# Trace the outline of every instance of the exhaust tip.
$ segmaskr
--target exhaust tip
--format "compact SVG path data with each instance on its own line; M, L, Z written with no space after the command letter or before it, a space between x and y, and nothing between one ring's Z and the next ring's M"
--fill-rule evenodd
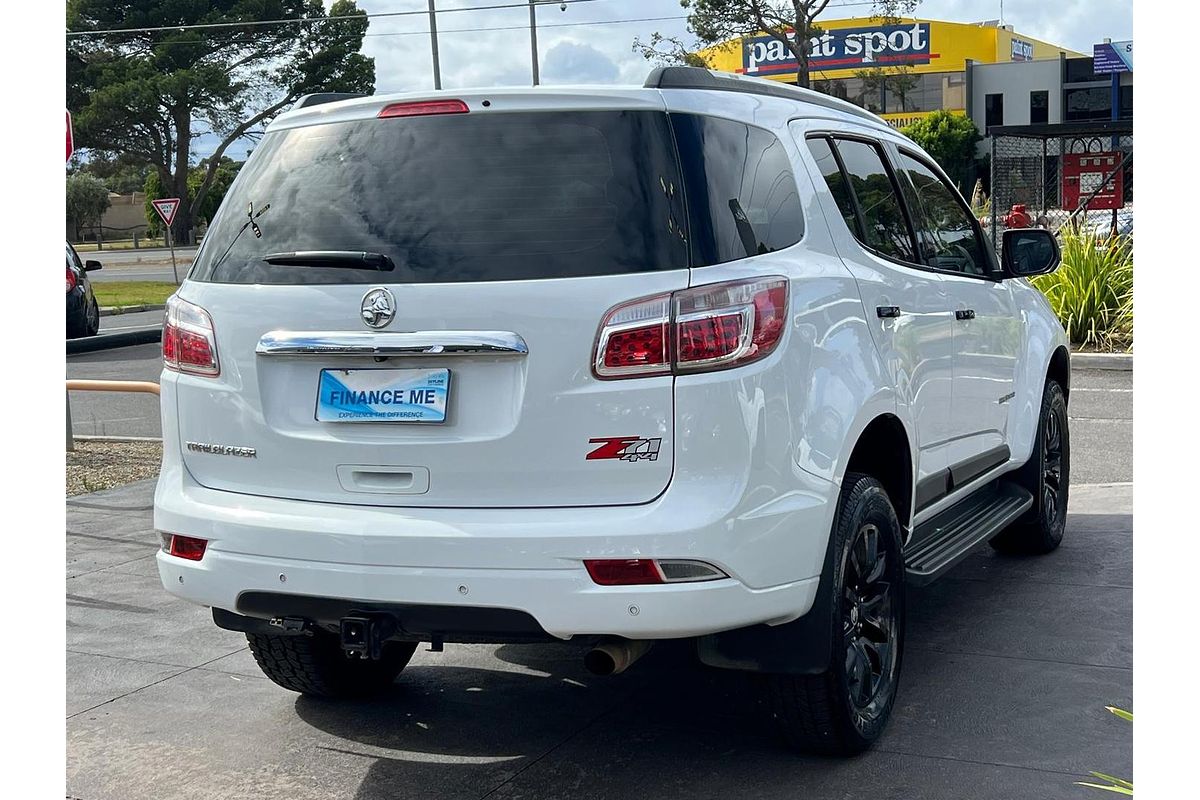
M611 675L615 672L616 663L612 655L605 650L598 647L587 652L584 657L584 665L587 670L594 675L603 676Z
M617 674L624 671L648 651L653 644L652 640L614 639L603 640L585 654L584 665L592 674L603 676Z

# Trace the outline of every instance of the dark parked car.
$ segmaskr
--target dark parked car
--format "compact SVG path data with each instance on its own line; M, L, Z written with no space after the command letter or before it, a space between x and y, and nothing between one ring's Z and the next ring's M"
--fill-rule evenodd
M99 306L92 289L91 283L87 276L87 272L102 269L101 263L94 260L82 261L73 247L67 242L66 247L66 332L67 338L76 338L95 335L99 330L100 318Z

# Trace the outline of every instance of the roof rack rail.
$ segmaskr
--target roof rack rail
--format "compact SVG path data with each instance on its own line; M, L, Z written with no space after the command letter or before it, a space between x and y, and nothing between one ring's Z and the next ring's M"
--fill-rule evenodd
M367 97L368 95L361 93L350 93L324 92L322 93L312 93L304 95L298 99L292 108L292 110L345 100Z
M650 73L644 84L644 88L673 89L696 89L741 92L776 97L820 106L853 115L876 124L887 125L882 118L851 103L811 90L754 77L714 71L698 67L682 66L657 67Z

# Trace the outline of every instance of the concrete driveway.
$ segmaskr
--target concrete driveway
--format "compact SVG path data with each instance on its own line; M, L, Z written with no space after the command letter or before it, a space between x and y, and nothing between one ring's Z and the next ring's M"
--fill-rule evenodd
M162 592L153 559L158 539L151 527L150 481L67 501L67 794L80 800L203 798L644 798L947 798L1082 798L1087 792L1071 783L1093 770L1131 776L1131 726L1104 711L1105 704L1131 707L1131 485L1073 486L1068 532L1060 550L1042 558L1003 558L984 548L940 582L910 594L909 638L897 708L887 734L873 751L849 762L797 756L783 749L755 698L753 677L699 667L685 646L659 646L622 677L596 678L583 671L580 649L565 645L447 646L444 654L419 651L387 697L373 702L338 704L304 699L263 679L240 636L214 627L208 612Z

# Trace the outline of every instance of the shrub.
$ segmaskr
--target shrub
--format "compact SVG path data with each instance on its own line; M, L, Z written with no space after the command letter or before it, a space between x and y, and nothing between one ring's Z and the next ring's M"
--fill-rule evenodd
M1054 273L1035 277L1031 282L1045 294L1073 344L1083 346L1126 350L1132 347L1133 333L1133 266L1132 239L1128 237L1101 237L1090 231L1064 230L1061 236L1062 264Z
M973 121L964 114L941 110L925 116L903 129L902 133L910 138L930 155L942 168L962 192L974 183L976 171L974 165L977 144L982 138Z

